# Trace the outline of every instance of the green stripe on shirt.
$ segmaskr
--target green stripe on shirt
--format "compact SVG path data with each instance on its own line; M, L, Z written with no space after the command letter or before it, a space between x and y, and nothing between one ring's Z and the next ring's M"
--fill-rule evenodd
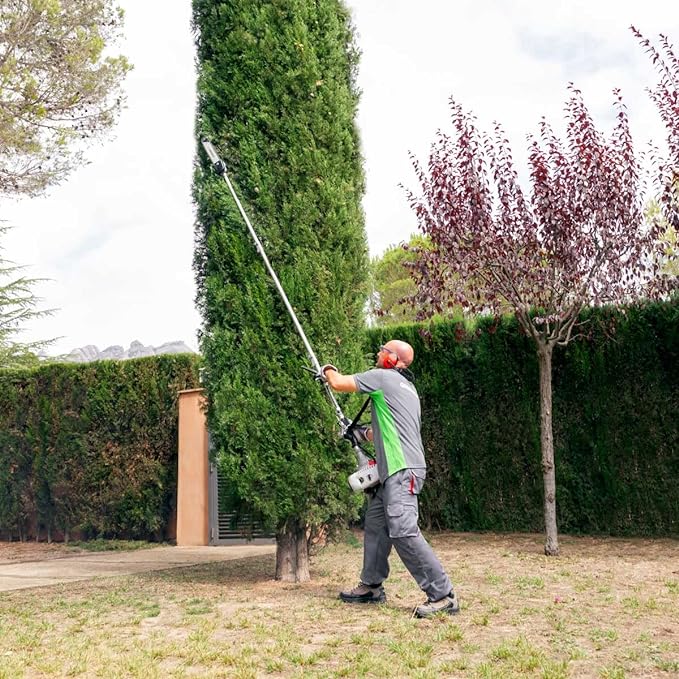
M391 475L407 466L401 443L392 414L387 404L382 390L369 393L372 401L375 414L378 421L382 438L387 464L388 474Z

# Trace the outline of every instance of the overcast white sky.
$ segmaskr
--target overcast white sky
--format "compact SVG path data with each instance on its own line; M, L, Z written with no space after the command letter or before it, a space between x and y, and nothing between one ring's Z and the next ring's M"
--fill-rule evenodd
M525 156L525 133L535 131L543 114L560 130L568 81L579 86L596 118L607 130L611 120L612 89L620 86L629 109L633 132L639 149L651 138L660 144L665 133L643 89L656 81L652 67L627 27L632 23L650 38L665 32L679 47L679 11L672 0L418 0L350 0L362 53L359 81L363 92L358 121L366 164L367 192L364 202L370 254L378 255L389 245L407 239L417 226L399 184L415 187L408 151L423 159L438 129L449 129L448 99L451 95L476 114L483 129L498 119L508 132L518 165ZM136 66L126 82L128 104L111 139L88 152L90 163L42 198L1 202L0 216L16 227L3 242L6 257L29 266L29 275L52 279L36 288L46 307L59 308L54 316L34 323L25 335L26 340L62 336L49 353L61 353L87 344L128 346L135 339L154 346L178 339L197 349L196 331L201 321L194 307L192 261L194 215L190 193L194 149L193 128L195 97L193 42L190 30L190 0L118 0L126 11L126 40L119 48Z

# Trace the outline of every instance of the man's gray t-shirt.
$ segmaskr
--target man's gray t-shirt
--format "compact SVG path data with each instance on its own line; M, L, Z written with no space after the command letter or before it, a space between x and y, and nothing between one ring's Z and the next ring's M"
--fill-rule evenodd
M402 468L425 469L426 465L421 437L421 410L419 396L413 384L394 369L376 368L353 376L359 392L369 394L372 405L372 420L373 436L379 475L382 482Z

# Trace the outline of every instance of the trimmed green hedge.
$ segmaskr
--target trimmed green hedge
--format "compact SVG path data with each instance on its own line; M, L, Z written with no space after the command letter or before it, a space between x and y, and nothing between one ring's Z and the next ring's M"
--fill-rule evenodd
M22 538L35 532L68 534L76 530L84 536L142 538L161 537L175 502L177 438L177 395L180 390L198 386L199 357L192 355L172 355L121 361L104 361L85 364L49 364L32 371L0 372L0 536Z
M679 531L679 302L629 308L622 312L606 309L588 313L585 336L554 352L553 411L559 529L568 533L600 533L618 535L676 535ZM472 331L459 323L438 322L431 325L409 325L369 330L366 347L370 352L393 336L412 342L417 356L413 366L423 404L423 434L429 467L422 505L422 519L429 526L459 530L537 531L543 530L540 453L538 365L533 342L521 335L514 320L481 319Z
M64 533L77 530L84 536L143 538L163 536L176 496L177 392L198 386L199 357L182 355L76 365L52 364L31 372L0 372L0 537L26 536L36 530ZM678 535L679 529L679 303L628 308L624 313L605 309L590 313L585 335L554 354L554 434L557 471L557 505L560 530L567 533L599 533L619 535ZM446 322L369 330L366 347L372 361L375 348L393 336L412 342L416 352L415 371L423 405L423 433L429 468L422 504L422 518L427 526L460 530L542 531L542 482L540 456L537 361L532 343L521 335L514 321L483 319L472 329Z

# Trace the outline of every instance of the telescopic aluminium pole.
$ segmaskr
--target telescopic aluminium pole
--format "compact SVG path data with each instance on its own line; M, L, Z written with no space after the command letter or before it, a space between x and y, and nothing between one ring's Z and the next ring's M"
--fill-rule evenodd
M315 372L320 375L321 366L312 348L288 298L274 270L271 265L263 247L228 177L225 164L221 159L210 141L202 138L202 144L211 162L216 173L223 177L256 246L257 250L262 258L267 269L302 341ZM327 395L333 407L340 426L341 435L345 434L351 423L345 416L334 395L327 384L323 383ZM360 463L366 458L363 450L359 448L360 452L356 451Z

